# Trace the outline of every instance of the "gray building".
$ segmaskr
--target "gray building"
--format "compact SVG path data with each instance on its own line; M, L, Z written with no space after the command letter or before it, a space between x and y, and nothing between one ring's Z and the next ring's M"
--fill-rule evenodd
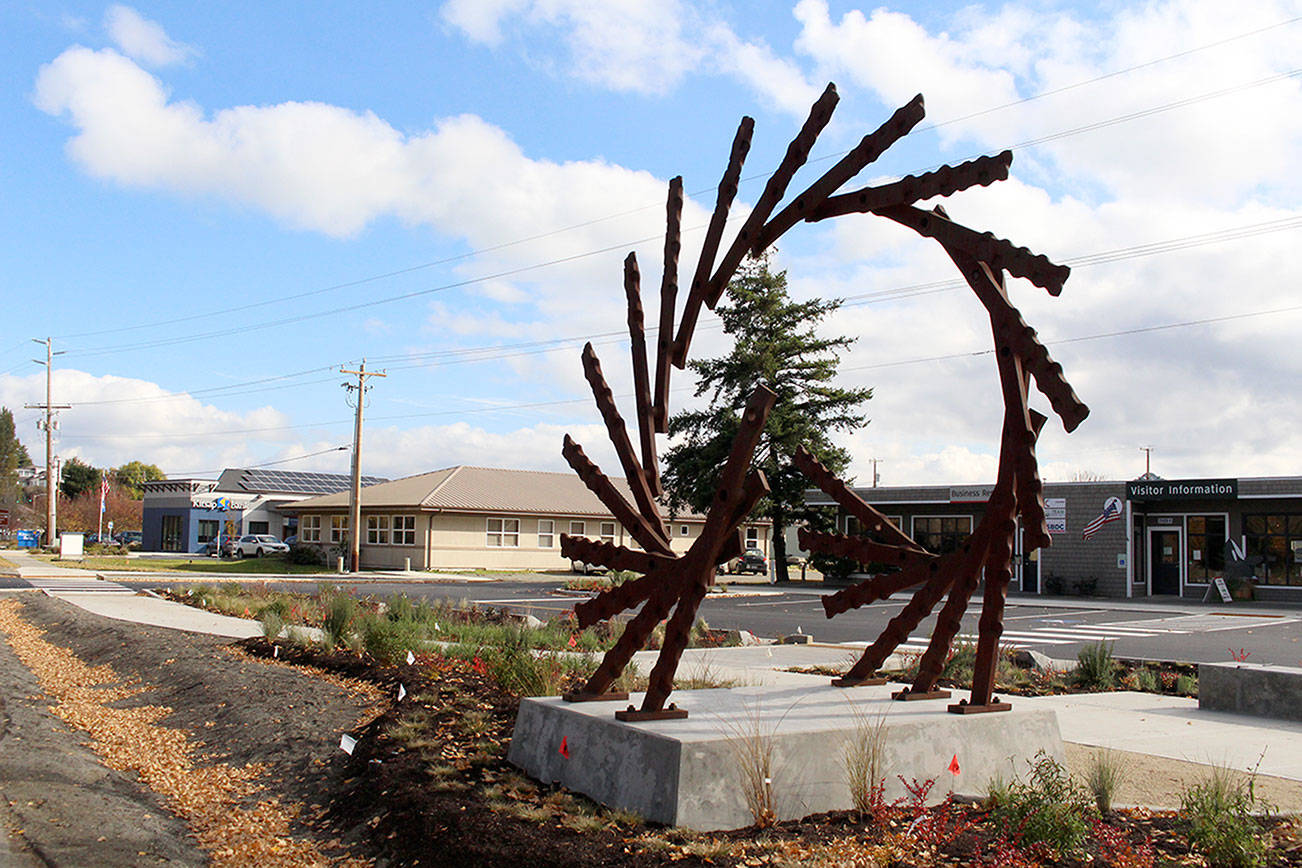
M1238 567L1253 577L1255 599L1302 603L1302 477L1244 478L1045 483L1044 493L1052 546L1036 552L1024 552L1020 529L1016 539L1012 589L1034 594L1093 594L1109 597L1175 596L1198 599L1205 597L1215 577L1229 577ZM955 549L979 524L993 486L916 486L855 489L856 493L930 551L941 553ZM811 490L806 496L810 505L835 506L823 491ZM856 520L840 511L837 517L838 530L857 533ZM1083 531L1096 522L1088 539Z
M196 552L210 540L245 534L272 534L282 539L297 534L298 518L291 506L311 497L347 490L351 482L349 475L258 469L227 469L216 479L173 479L144 483L143 488L142 521L143 550L185 553ZM378 477L362 477L362 486L388 481Z

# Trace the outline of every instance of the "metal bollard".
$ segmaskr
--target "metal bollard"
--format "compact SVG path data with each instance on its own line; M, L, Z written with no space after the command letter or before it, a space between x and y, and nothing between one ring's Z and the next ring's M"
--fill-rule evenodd
M345 572L345 558L341 556L337 560L337 572L341 574Z

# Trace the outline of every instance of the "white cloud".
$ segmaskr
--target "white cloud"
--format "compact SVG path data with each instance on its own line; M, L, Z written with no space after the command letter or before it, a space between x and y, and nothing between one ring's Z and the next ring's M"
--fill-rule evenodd
M692 24L690 10L677 0L608 0L598 3L576 0L500 0L483 4L477 0L453 0L442 7L442 18L476 41L495 46L503 40L502 25L509 19L520 18L527 27L560 35L568 53L568 67L576 77L616 90L651 94L662 93L676 85L702 59L702 48L684 35Z
M76 457L100 467L117 466L132 460L144 460L174 474L268 460L286 454L298 454L289 416L269 406L242 413L228 412L188 395L171 393L151 381L108 375L99 376L72 368L56 369L52 386L59 403L72 404L72 409L62 411L55 453L64 458ZM45 401L45 374L41 372L25 377L0 375L0 405L13 406ZM34 461L40 461L44 445L28 431L18 431Z
M532 36L537 44L525 54L586 82L616 91L656 95L667 93L692 74L704 72L728 76L743 83L774 107L802 119L820 92L793 61L777 56L766 43L742 40L727 23L679 0L610 0L598 4L585 0L450 0L440 9L443 19L473 41L496 47L505 42L504 26L515 22L521 35ZM558 45L565 52L562 59L553 58L550 51Z
M128 56L152 66L160 67L184 62L198 53L193 47L171 39L161 25L140 15L134 8L116 3L108 9L105 16L104 26L113 42Z

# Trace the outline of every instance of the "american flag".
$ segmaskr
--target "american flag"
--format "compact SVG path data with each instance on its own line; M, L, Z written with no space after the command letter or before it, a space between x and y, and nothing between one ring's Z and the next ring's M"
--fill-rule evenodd
M106 500L109 490L109 483L107 478L103 478L101 482L100 491L100 510L103 514L106 510Z
M1096 518L1085 526L1082 531L1082 539L1088 539L1109 522L1116 521L1122 517L1121 505L1118 498L1108 498L1105 504L1102 513Z

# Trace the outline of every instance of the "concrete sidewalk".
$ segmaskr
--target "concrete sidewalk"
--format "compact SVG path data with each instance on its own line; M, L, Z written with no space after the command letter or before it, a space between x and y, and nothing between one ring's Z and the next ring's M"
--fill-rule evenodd
M1143 693L1116 692L1042 697L1013 697L1009 700L1019 707L1046 708L1056 711L1064 742L1117 749L1201 764L1221 764L1248 772L1258 767L1263 774L1302 782L1302 723L1198 710L1197 700ZM828 690L852 695L856 687L847 691L829 686L829 676L794 673L786 670L818 666L843 667L860 652L833 645L762 645L713 649L690 649L684 652L677 672L683 677L708 676L714 680L733 679L741 686L827 686ZM91 612L114 619L233 638L262 635L258 621L218 615L146 594L60 593L60 597ZM642 673L650 673L658 652L638 652L633 659ZM947 703L966 697L966 691L955 690Z
M6 574L20 578L48 578L95 579L99 577L95 571L49 563L32 557L26 550L18 549L1 551L0 553L5 559L14 565L14 569L4 569Z

